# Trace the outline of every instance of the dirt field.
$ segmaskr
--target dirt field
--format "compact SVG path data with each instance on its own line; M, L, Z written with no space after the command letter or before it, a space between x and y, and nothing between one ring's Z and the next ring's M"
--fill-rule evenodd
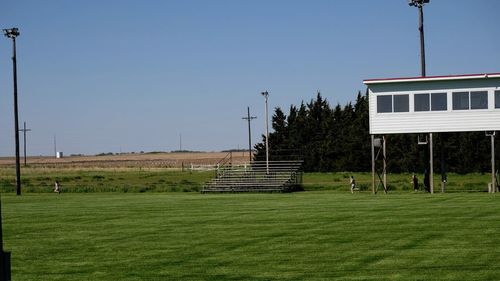
M131 167L154 168L176 168L189 167L192 165L214 165L226 157L231 157L233 163L243 163L249 160L248 152L187 152L185 153L154 153L110 155L100 156L71 156L58 159L51 157L28 157L27 162L28 166L33 167L99 167L106 168ZM0 159L0 166L11 166L15 165L15 157L4 157ZM24 158L21 157L21 166L24 162Z

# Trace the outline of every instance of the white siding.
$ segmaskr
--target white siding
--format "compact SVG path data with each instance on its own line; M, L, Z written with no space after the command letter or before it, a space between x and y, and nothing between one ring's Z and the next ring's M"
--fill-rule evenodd
M500 130L500 109L495 109L494 91L500 89L500 79L493 81L489 80L487 84L480 85L464 88L464 81L459 82L454 86L454 81L444 81L440 83L435 82L431 85L423 83L421 88L417 83L401 83L387 87L387 85L369 85L369 108L370 134L424 133L439 132L493 131ZM488 109L474 110L452 110L452 92L461 91L477 91L480 90L488 90ZM419 93L436 93L438 92L446 92L448 102L447 107L448 111L436 111L414 112L414 94ZM398 113L377 113L377 95L410 94L410 112Z

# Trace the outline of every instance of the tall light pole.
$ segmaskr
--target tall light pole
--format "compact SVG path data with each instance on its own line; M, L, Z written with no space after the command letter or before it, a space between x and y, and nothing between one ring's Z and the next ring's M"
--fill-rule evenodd
M13 54L12 58L13 64L13 73L14 95L14 112L15 132L16 166L16 194L21 196L21 186L20 163L19 140L18 110L17 89L17 70L16 47L16 37L20 35L18 28L12 28L8 29L3 29L4 35L7 37L12 39L13 43Z
M420 53L421 63L421 77L426 77L425 49L424 37L423 16L423 6L429 2L429 0L408 0L408 4L411 6L417 7L419 12L419 22L420 44L420 49L421 55ZM430 192L434 194L433 159L433 134L429 132L429 167L430 179L429 181L430 185ZM444 178L444 175L441 176Z
M409 0L408 3L410 6L414 6L418 8L419 12L419 28L418 28L420 33L421 65L421 76L424 77L426 76L425 54L424 34L423 19L423 6L428 3L429 3L429 0Z
M252 156L251 135L251 124L250 124L252 120L258 118L254 116L250 116L250 111L248 106L247 108L247 117L243 117L241 118L248 121L248 129L249 147L249 159L250 163L252 160Z
M260 93L264 96L265 100L265 115L266 133L266 174L269 174L269 146L268 141L269 137L268 120L268 97L269 95L267 91Z

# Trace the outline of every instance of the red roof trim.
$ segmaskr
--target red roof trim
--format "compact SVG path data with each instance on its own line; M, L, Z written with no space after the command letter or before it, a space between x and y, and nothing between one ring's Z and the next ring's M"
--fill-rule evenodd
M417 77L413 77L391 78L386 78L370 79L366 79L362 81L365 83L371 83L378 82L382 83L387 82L396 82L400 80L412 80L416 81L425 80L439 79L454 78L459 78L463 77L464 79L471 78L479 78L487 76L500 76L500 73L484 73L480 74L470 74L452 75L434 76L430 76L423 77L421 76Z

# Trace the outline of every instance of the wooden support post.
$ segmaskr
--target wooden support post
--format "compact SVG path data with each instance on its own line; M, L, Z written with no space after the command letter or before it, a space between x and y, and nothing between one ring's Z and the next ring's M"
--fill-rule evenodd
M387 171L386 154L386 138L387 137L383 136L383 178L384 192L387 192Z
M371 148L372 172L372 193L375 194L375 156L374 139L374 135L371 135Z
M430 180L429 178L430 184L430 192L431 194L434 193L434 184L433 161L433 134L431 133L429 133L429 150L430 172L429 170L430 176Z
M492 185L491 192L494 193L496 192L496 186L495 167L495 147L494 149L495 143L495 133L492 133L490 137L491 139L491 165L492 169L491 173L491 183Z
M445 193L446 189L446 185L447 179L445 165L445 138L446 134L441 134L440 137L440 152L441 178L441 192L444 193Z

